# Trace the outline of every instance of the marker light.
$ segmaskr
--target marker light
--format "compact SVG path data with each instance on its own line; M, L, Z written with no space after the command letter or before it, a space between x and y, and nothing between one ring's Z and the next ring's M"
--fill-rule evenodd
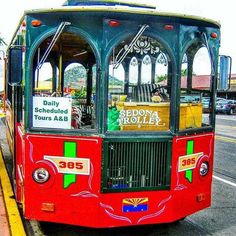
M117 27L120 26L120 22L115 20L111 20L108 22L109 26L113 27Z
M36 181L34 182L40 183L44 183L49 180L50 176L49 171L44 168L38 168L40 169L36 169L33 173L33 179Z
M42 22L39 20L33 20L32 19L31 24L33 27L38 27L42 25Z
M168 24L164 26L165 30L173 30L174 28L174 26L169 24Z
M206 197L204 193L199 193L196 197L197 202L201 202L207 199L206 198Z
M203 162L202 164L201 162L200 168L199 172L200 170L200 176L206 176L208 174L209 170L209 166L208 162Z
M53 203L42 203L41 206L41 210L43 211L50 212L54 212L55 210L55 204Z
M218 37L217 33L213 32L211 33L211 37L215 39L216 38Z

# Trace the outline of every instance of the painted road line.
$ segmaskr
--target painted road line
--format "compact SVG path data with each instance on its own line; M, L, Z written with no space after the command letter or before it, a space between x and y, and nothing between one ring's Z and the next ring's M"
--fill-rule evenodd
M0 150L0 176L3 194L7 213L10 227L11 235L13 236L17 235L18 236L26 236L26 235L19 211L15 200L13 197L14 196L9 177L6 170L1 149Z
M236 143L236 138L230 138L222 136L217 135L214 137L218 140L221 140L227 142Z
M216 125L216 129L219 128L225 128L228 129L226 128L231 129L236 129L236 126L224 125Z
M217 120L223 120L236 121L236 116L234 115L232 116L220 116L222 117L217 116Z
M234 187L236 187L236 183L234 183L228 180L226 180L217 176L213 175L213 178L220 181L230 185Z

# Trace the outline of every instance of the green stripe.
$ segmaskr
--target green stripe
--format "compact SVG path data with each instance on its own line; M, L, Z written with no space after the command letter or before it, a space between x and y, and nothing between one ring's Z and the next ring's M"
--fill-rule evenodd
M64 156L70 158L75 158L77 155L77 143L75 142L64 142ZM76 182L76 175L74 174L64 174L64 183L63 187L66 188L68 188L71 184Z
M195 141L191 140L187 142L187 155L195 153L194 152L194 142Z
M189 155L194 153L194 140L189 140L191 141L187 141L187 149L186 154ZM186 180L187 178L189 182L192 183L193 177L193 171L191 170L186 170L185 174Z

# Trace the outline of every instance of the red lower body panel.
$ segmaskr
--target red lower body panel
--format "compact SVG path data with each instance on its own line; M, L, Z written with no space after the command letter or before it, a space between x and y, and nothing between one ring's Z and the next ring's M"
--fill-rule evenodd
M128 192L120 193L101 193L102 171L102 139L98 137L75 137L44 135L33 135L29 134L24 136L25 144L25 154L24 163L17 163L24 165L24 182L22 190L24 195L23 202L25 218L31 219L93 227L112 227L173 222L193 213L210 206L211 200L211 193L212 171L214 147L214 135L210 133L206 135L197 135L182 137L174 137L172 145L171 178L171 186L169 190ZM40 168L44 168L48 170L50 177L46 183L36 183L33 178L34 171ZM209 172L205 177L199 175L201 162L207 163L209 168Z

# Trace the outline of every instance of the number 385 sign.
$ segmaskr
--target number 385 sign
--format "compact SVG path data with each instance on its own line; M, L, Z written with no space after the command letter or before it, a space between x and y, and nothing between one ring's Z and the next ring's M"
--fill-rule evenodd
M179 161L178 170L179 172L188 170L193 169L195 168L199 158L203 155L203 152L199 152L201 153L196 153L192 154L179 157Z
M44 159L49 161L53 163L56 167L58 171L58 173L74 174L85 175L89 175L90 171L90 159L84 158L72 158L56 156L44 156Z

